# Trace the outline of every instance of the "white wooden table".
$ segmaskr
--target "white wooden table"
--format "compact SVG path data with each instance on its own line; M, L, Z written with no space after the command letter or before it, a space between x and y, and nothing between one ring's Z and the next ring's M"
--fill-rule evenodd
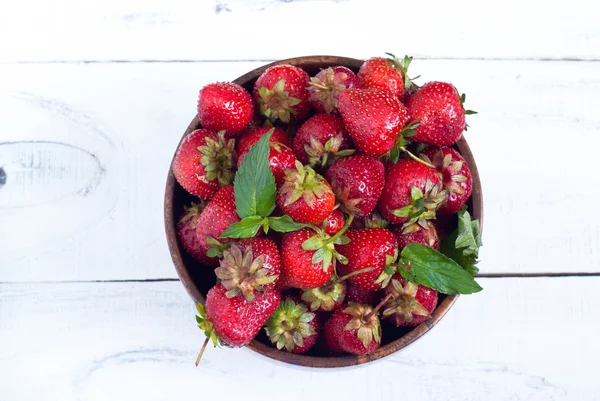
M574 0L569 3L507 0L492 6L473 0L414 2L343 0L201 0L196 2L147 0L57 1L24 0L4 3L0 17L0 358L0 401L177 400L241 397L251 401L290 392L285 399L410 400L600 400L598 373L600 288L600 189L596 154L600 138L600 27L592 2ZM232 79L271 60L300 55L331 54L363 58L387 52L416 55L412 68L425 79L450 80L468 95L468 106L480 113L470 118L467 138L477 159L483 183L486 216L481 268L483 293L462 297L439 325L411 348L368 366L339 370L303 369L273 362L247 350L208 350L199 369L192 364L203 336L193 323L194 307L176 277L164 239L162 208L163 187L173 150L194 113L197 90L208 82Z

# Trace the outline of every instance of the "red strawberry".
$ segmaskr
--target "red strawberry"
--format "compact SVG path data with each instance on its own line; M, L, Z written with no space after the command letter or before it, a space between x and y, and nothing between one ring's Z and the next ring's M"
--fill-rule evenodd
M190 206L185 206L185 212L181 214L180 218L177 224L177 234L185 250L189 254L195 259L203 264L213 267L218 265L218 260L215 258L211 258L206 255L208 249L201 246L198 240L196 232L197 223L205 204L201 201L197 203L192 202Z
M457 142L460 138L466 126L465 119L465 112L458 93L455 87L449 83L437 82L429 82L421 87L409 100L407 104L409 114L413 120L418 120L419 126L415 129L416 133L410 140L438 146L449 146Z
M419 243L430 247L437 250L439 247L439 240L435 226L429 221L426 222L427 230L419 225L417 230L407 233L403 233L404 229L400 226L395 226L392 230L397 239L399 252L401 252L408 243Z
M313 77L310 78L310 85L308 89L310 92L310 101L319 113L331 113L335 111L337 107L337 100L340 92L348 88L361 87L360 81L354 72L346 67L342 66L335 66L322 70Z
M220 186L230 184L233 179L233 170L235 163L234 139L225 140L223 131L217 134L206 129L200 129L192 132L183 139L176 152L172 169L177 181L186 191L203 199L209 199L216 193Z
M228 82L208 84L200 90L198 104L198 115L200 122L204 128L215 131L225 130L227 135L234 136L240 133L248 126L252 119L254 111L252 99L249 93L242 87L234 83Z
M364 304L376 304L380 300L381 296L380 291L370 291L354 285L350 283L347 287L345 301L348 303L352 302Z
M433 164L440 175L445 188L448 192L448 198L445 204L439 209L439 213L449 215L457 213L468 199L472 192L472 176L467 163L460 153L451 148L442 148L430 147L423 152L420 156L424 160Z
M329 235L333 236L342 229L345 223L344 215L337 209L334 209L329 215L326 219L328 224L325 227L325 232Z
M230 241L227 239L220 239L219 237L225 230L230 225L241 220L236 211L234 189L233 185L229 185L220 189L208 203L202 212L197 223L196 233L201 247L208 249L215 245L214 240L225 242Z
M273 122L280 120L285 123L302 120L308 113L310 109L308 86L309 82L309 76L303 69L290 65L277 65L269 68L259 76L254 86L253 96L260 110L260 113Z
M299 161L296 161L296 169L286 169L283 183L277 191L277 204L284 214L288 215L294 220L298 222L319 225L332 212L335 205L335 197L331 187L323 177L318 174L309 166L304 167Z
M362 270L351 272L350 274L340 277L333 275L332 280L322 286L310 289L306 289L302 291L301 299L309 305L312 311L329 312L340 307L344 301L347 286L346 281L354 276L373 270L373 268L369 267Z
M339 266L340 274L349 274L369 267L374 268L370 271L359 274L349 278L349 282L356 286L372 291L376 291L386 286L392 276L386 272L386 267L396 261L398 254L398 248L396 239L392 232L385 229L375 228L371 229L349 230L345 234L350 240L348 244L336 246L337 251L348 259L348 264Z
M399 60L394 55L393 59L386 59L378 57L372 58L364 62L361 66L358 75L363 88L375 88L389 92L400 98L405 94L405 85L404 78L406 71Z
M268 291L257 294L253 302L249 302L242 296L227 297L227 289L221 284L216 284L207 294L205 307L207 319L212 325L212 329L224 344L233 347L243 347L251 342L280 303L280 294L275 291Z
M280 257L277 245L273 240L265 238L251 238L240 241L240 245L234 244L227 250L223 250L223 258L220 262L220 266L214 272L224 287L228 290L227 295L232 297L242 293L248 302L253 302L257 293L275 289L280 272Z
M382 193L384 186L384 175L385 171L383 163L373 157L359 154L338 160L329 169L326 174L326 178L331 185L337 198L341 203L341 209L347 213L358 216L367 216L375 209L378 200Z
M405 106L393 94L377 89L358 89L352 88L341 92L338 98L338 108L350 136L359 150L370 155L379 156L386 154L394 147L396 138L408 120L408 113Z
M262 136L271 130L273 130L269 143L278 143L287 146L289 145L289 140L286 132L276 127L266 126L262 126L250 130L244 133L238 138L236 140L236 150L238 155L245 155L255 143L259 141ZM238 167L240 162L238 159Z
M398 327L403 326L413 327L418 325L427 320L435 309L438 299L438 292L432 289L407 281L398 274L394 274L390 284L386 289L386 293L392 295L392 298L387 301L383 308L382 316Z
M441 180L435 170L413 160L402 159L396 164L388 164L386 168L385 188L379 202L379 210L386 219L392 223L403 223L404 234L417 230L419 225L427 229L426 220L435 218L435 212L445 201L448 192L441 189Z
M305 353L314 346L317 341L320 325L318 314L309 311L305 304L291 297L289 297L282 301L266 323L265 330L271 341L279 350L284 349L289 352L300 354Z
M366 305L351 303L346 308L337 310L325 324L324 335L328 346L334 351L342 351L358 355L365 355L373 352L380 346L381 340L381 327L377 312L373 313L373 307Z
M306 121L300 128L294 138L292 148L298 159L304 164L309 164L314 167L315 166L325 167L336 156L340 157L352 154L355 150L350 150L351 140L347 133L342 121L340 117L329 114L317 114Z
M282 140L284 135L287 143L287 134L276 128L272 135L276 135L275 139L272 136L269 142L270 146L269 161L270 167L277 184L281 184L285 175L285 170L295 168L296 158L291 149L277 140ZM237 166L240 167L242 161L251 148L266 132L270 131L274 127L261 127L250 131L243 135L239 140L242 144L238 146L238 152L239 154Z
M301 288L313 288L318 287L326 283L331 277L334 269L330 266L325 270L322 262L313 263L314 250L304 250L302 244L307 240L315 235L314 231L307 229L302 229L297 231L283 234L280 247L282 263L282 284L292 287Z

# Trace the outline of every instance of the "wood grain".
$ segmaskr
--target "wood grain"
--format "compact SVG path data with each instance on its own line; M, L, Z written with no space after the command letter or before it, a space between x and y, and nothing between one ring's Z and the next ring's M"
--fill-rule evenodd
M312 54L350 55L359 58L391 52L438 58L600 59L600 28L587 0L572 0L566 8L561 2L505 0L499 7L485 7L477 0L458 0L451 2L428 1L413 5L400 4L392 0L372 1L358 0L210 0L191 2L184 0L169 1L109 0L84 5L73 0L60 0L46 3L35 0L11 2L8 11L0 15L0 37L20 40L0 40L0 61L159 60L273 60ZM295 21L320 24L320 29L305 29L306 25Z
M179 283L0 284L0 391L3 401L54 400L62 401L123 399L152 401L185 399L201 393L202 398L219 399L225 388L231 397L252 400L264 399L264 384L273 395L292 390L286 397L295 401L334 393L330 383L353 383L335 388L336 399L361 400L367 399L396 400L400 389L405 399L436 400L595 400L600 392L593 368L600 355L600 346L596 340L600 332L591 316L600 308L598 297L582 298L580 294L593 292L600 283L600 278L530 279L482 279L483 292L475 296L464 296L441 322L427 335L407 349L366 367L326 370L295 367L270 360L248 350L208 349L199 368L192 365L203 337L193 321L194 308ZM293 390L300 382L302 391ZM567 335L566 328L576 328Z
M3 117L0 121L1 142L13 145L0 144L0 165L6 173L5 184L0 190L0 237L4 246L0 255L0 281L96 280L175 277L162 229L162 199L167 168L182 131L194 114L197 89L209 82L234 78L262 63L159 63L151 64L0 65L0 95ZM486 242L482 250L482 271L488 273L559 272L600 272L600 212L593 207L584 213L565 213L581 200L600 196L593 158L585 158L567 143L592 145L599 140L600 119L594 107L600 100L596 63L480 61L425 61L414 62L414 70L424 75L419 83L431 78L450 79L467 95L467 106L481 113L469 118L469 131L465 134L478 163L486 199ZM43 148L26 145L34 140L53 143ZM86 193L86 184L101 176L94 190ZM44 194L48 202L40 204L35 194ZM22 157L25 165L38 166L37 170L19 165Z

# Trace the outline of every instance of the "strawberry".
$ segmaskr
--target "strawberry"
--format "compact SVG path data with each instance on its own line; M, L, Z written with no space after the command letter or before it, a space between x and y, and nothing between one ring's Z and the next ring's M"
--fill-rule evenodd
M406 56L402 62L390 53L391 59L386 59L378 57L372 58L364 62L359 69L358 76L363 88L375 88L389 92L401 99L405 93L406 86L410 87L411 82L408 78L405 87L405 82L406 72L411 59Z
M367 216L375 209L378 200L382 193L384 186L384 175L385 171L383 163L373 157L360 154L337 160L329 169L326 174L326 178L331 185L337 198L341 203L340 207L344 212L358 216Z
M349 278L349 282L356 286L372 291L378 290L387 285L391 276L387 271L387 266L395 262L398 256L398 247L396 239L392 232L388 230L379 228L370 229L348 230L346 234L350 241L346 244L336 246L336 250L348 259L348 264L339 267L340 274L349 274L369 267L373 270L362 273Z
M350 136L359 150L367 154L375 156L381 156L389 152L395 145L396 137L408 120L408 113L406 108L393 94L377 89L358 89L352 88L341 92L338 98L338 108Z
M347 286L346 281L350 278L359 274L374 270L370 267L357 271L355 271L347 275L340 277L333 275L331 280L324 285L316 288L302 290L301 299L309 305L312 311L329 312L340 307L344 301Z
M332 211L335 205L335 197L330 186L321 175L317 174L312 168L308 166L304 167L299 161L296 161L296 169L286 169L282 185L279 188L277 192L277 204L284 214L288 215L297 222L319 225L327 218Z
M343 228L345 224L344 216L338 209L334 209L329 215L326 219L327 223L324 229L325 229L326 234L333 236Z
M349 283L346 289L346 293L345 302L349 303L352 302L364 304L375 304L379 301L381 297L381 293L378 291L370 291Z
M317 166L324 167L336 157L348 156L355 151L348 148L351 146L351 141L340 117L329 114L317 114L306 121L300 128L294 138L292 148L298 159L304 164L308 164L313 167Z
M286 146L288 141L286 132L276 128L266 126L264 127L256 128L244 134L239 138L238 151L239 155L237 165L239 169L242 161L253 145L258 142L263 135L272 129L275 129L269 141L270 145L269 162L273 174L278 185L282 184L285 174L285 170L295 168L296 158L291 149Z
M391 298L384 304L382 316L398 327L403 326L411 327L416 326L427 320L435 309L438 299L438 292L434 290L408 281L396 273L391 280L391 284L386 289L386 293L391 295Z
M451 148L443 148L429 147L419 157L433 164L441 177L444 187L448 192L448 197L446 203L438 209L440 214L451 215L458 212L471 195L472 191L472 176L467 163L459 152Z
M200 122L204 128L215 131L225 130L228 136L234 136L242 132L249 124L253 118L254 110L252 99L250 95L244 88L237 84L229 82L222 82L207 85L200 90L198 104L198 115Z
M174 158L172 170L177 181L186 191L203 199L209 199L216 193L220 186L228 185L232 182L236 155L234 149L235 141L231 139L226 141L223 130L217 134L206 129L198 129L186 136L179 145Z
M211 258L206 255L208 248L202 247L200 244L196 233L197 223L204 206L204 201L197 202L192 202L190 206L184 206L185 211L182 213L176 226L178 236L183 246L187 253L202 264L213 267L218 265L218 260L215 258Z
M310 93L310 101L319 113L331 113L335 111L337 107L337 100L340 92L348 88L360 88L361 84L358 78L354 72L346 67L342 66L334 66L322 70L313 77L310 78L310 85L308 89Z
M208 203L200 215L197 223L196 232L200 246L206 249L220 245L214 241L228 242L228 239L219 239L219 236L233 223L240 221L236 211L234 189L233 185L229 185L220 189ZM208 252L212 257L216 254Z
M404 159L395 164L389 163L386 167L385 189L379 201L379 211L391 223L403 223L403 233L409 233L418 230L419 225L427 229L426 220L435 218L435 212L446 200L447 192L441 189L441 180L435 170L413 160Z
M310 94L307 89L309 82L309 76L303 69L290 65L277 65L268 68L259 77L255 83L253 94L254 99L257 104L261 114L273 122L280 120L285 123L293 122L302 120L309 112L311 105L309 101Z
M426 221L425 225L429 228L424 228L420 225L416 231L403 233L404 229L400 226L396 226L391 230L397 238L399 252L401 252L408 243L419 243L430 247L437 250L439 247L439 240L436 228L430 221Z
M280 257L277 245L273 240L265 238L251 238L240 241L239 245L233 243L228 250L223 251L223 258L220 262L220 266L214 272L224 287L228 290L227 295L232 297L241 293L248 302L253 302L257 292L262 292L274 289L280 274Z
M466 126L465 119L465 111L458 93L455 87L449 83L439 82L429 82L421 87L409 100L407 104L408 112L412 119L419 121L419 126L415 128L416 134L410 140L438 146L449 146L457 142L460 138Z
M318 314L308 311L307 306L292 297L288 297L282 301L266 323L265 328L267 334L272 343L276 345L277 349L284 349L289 352L300 354L304 353L311 349L317 341L320 325Z
M198 320L200 324L204 323L205 327L201 327L205 332L214 333L223 344L233 347L243 347L250 343L258 333L262 327L279 305L281 297L277 291L268 291L257 294L253 302L249 302L242 296L227 296L228 290L221 284L217 284L207 292L205 308L206 317L201 316Z
M377 312L371 306L355 303L351 303L343 309L337 309L325 324L324 333L325 339L329 347L334 351L342 351L357 355L365 355L373 352L380 346L381 340L381 327Z

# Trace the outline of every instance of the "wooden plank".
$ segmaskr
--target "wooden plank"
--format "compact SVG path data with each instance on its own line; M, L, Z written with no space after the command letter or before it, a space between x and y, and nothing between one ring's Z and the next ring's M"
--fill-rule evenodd
M331 54L364 57L390 52L407 53L419 56L454 58L598 59L600 55L600 29L594 12L581 12L590 8L589 0L573 0L567 8L560 2L507 0L497 7L484 7L478 0L434 1L422 2L417 5L400 4L392 0L369 2L362 0L217 0L191 2L183 0L170 1L110 0L85 4L71 0L61 0L43 3L33 0L9 3L0 17L0 61L150 60L260 60L317 54Z
M232 79L261 63L192 63L0 65L0 166L5 170L5 185L0 188L0 281L94 280L174 277L162 226L162 197L166 173L178 140L194 113L197 90L208 82ZM583 201L599 197L594 159L582 156L576 145L592 149L599 144L600 118L593 106L600 102L600 89L596 63L427 60L415 62L415 73L422 73L424 79L451 80L468 95L467 106L481 113L470 117L467 135L482 177L486 217L481 269L486 273L600 272L600 212L595 208L580 209Z
M598 400L600 388L594 369L600 354L598 325L591 318L600 307L599 298L591 296L600 283L600 278L482 279L483 293L461 297L449 314L426 336L404 351L366 366L347 369L321 370L295 367L267 360L248 350L208 349L199 368L192 365L203 338L193 321L194 309L180 283L5 284L0 286L0 392L4 401L53 400L181 400L202 394L202 398L221 399L224 392L233 399L260 400L267 394L285 394L291 400L312 399L335 393L337 399L360 400L370 399L387 400L398 399L398 391L404 399L435 400Z

